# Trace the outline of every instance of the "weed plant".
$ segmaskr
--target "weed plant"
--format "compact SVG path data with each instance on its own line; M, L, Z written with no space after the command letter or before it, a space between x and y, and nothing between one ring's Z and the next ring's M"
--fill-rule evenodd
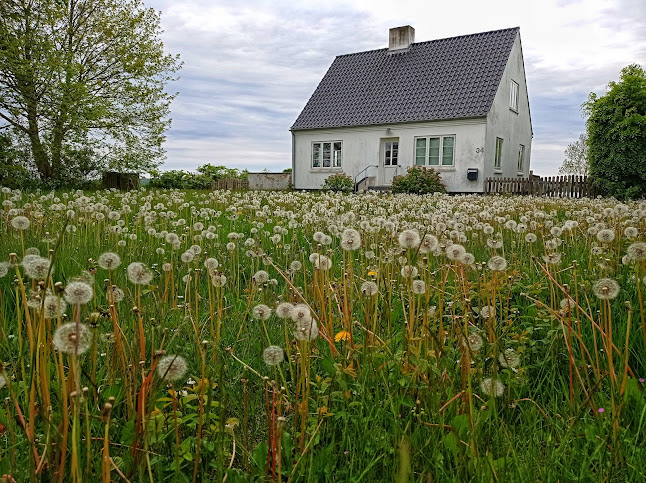
M611 199L554 199L427 195L196 191L160 190L29 193L3 188L2 192L0 289L0 471L10 481L260 481L644 481L646 417L646 331L644 297L646 262L646 202L619 203Z

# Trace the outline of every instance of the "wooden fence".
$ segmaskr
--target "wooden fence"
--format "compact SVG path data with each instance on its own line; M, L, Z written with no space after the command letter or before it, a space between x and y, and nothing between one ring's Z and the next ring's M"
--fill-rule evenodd
M248 180L232 178L225 178L215 181L212 186L212 189L217 190L249 190L249 184Z
M594 197L598 195L598 191L593 184L590 178L582 176L572 175L565 176L556 176L541 178L537 176L531 176L528 178L500 178L498 177L485 179L485 193L491 193L508 194L529 195L553 197L564 197L571 198Z

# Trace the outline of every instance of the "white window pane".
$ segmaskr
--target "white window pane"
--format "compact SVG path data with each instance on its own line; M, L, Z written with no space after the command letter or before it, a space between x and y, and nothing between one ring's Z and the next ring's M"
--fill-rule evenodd
M321 162L320 143L314 143L313 145L312 158L312 167L319 167L321 166Z
M434 166L439 165L440 151L440 138L429 138L429 165Z
M494 167L497 168L501 168L502 151L503 145L503 139L501 138L496 138L496 145L495 156Z
M336 142L335 141L334 146L333 167L341 167L342 155L342 143L340 142Z
M397 165L398 163L398 142L393 142L392 144L392 148L391 165Z
M331 143L327 142L323 144L323 167L330 167L331 165Z
M421 166L426 164L426 142L427 142L426 138L420 138L416 140L415 155L415 164Z
M443 145L442 166L448 166L453 165L454 149L454 137L443 137Z

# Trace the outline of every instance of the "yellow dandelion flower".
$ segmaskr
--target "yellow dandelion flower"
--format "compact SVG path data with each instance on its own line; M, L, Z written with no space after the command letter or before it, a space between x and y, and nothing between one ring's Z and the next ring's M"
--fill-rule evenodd
M344 330L340 330L335 336L335 341L338 342L342 340L345 341L350 339L350 332Z
M369 277L370 276L374 276L373 277L377 276L377 272L372 270L368 272Z

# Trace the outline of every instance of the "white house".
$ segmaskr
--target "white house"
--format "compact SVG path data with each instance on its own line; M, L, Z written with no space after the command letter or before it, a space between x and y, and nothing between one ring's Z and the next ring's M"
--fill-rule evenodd
M439 171L449 192L483 192L485 177L529 177L532 130L519 27L424 42L414 43L414 28L406 26L389 30L389 48L337 56L292 127L292 152L293 188L298 189L319 189L330 174L341 172L350 175L359 186L388 187L395 175L405 174L407 168L414 165L432 167Z

